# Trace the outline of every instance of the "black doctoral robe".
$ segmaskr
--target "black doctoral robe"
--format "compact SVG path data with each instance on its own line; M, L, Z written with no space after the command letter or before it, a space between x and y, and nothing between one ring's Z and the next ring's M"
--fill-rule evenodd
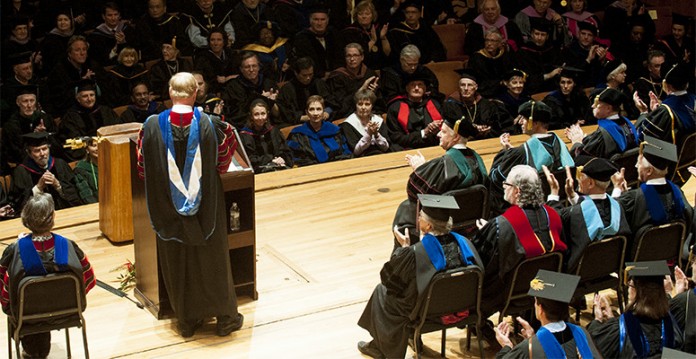
M56 128L52 118L43 111L35 111L31 118L26 118L20 115L19 112L15 112L7 121L2 123L2 147L0 151L2 155L2 161L17 164L21 163L25 157L24 144L22 135L33 132L42 120L48 133L55 132ZM51 152L58 154L62 151L62 147L57 143L53 137L49 137Z
M603 323L594 320L587 326L587 330L591 334L596 346L605 358L617 358L626 359L635 357L634 347L626 334L623 347L620 346L620 335L619 318L611 318ZM649 344L650 350L647 358L660 358L662 351L662 321L635 316L640 322L640 326ZM675 349L680 347L682 340L679 329L673 321L675 344Z
M692 354L696 354L696 320L694 320L696 312L696 290L690 287L688 290L679 294L670 300L670 311L676 323L683 333L683 342L680 350Z
M297 33L293 38L293 58L296 59L303 57L308 57L312 59L314 64L314 73L316 78L323 78L331 71L345 64L343 57L344 49L339 47L338 37L333 28L329 27L323 35L319 36L307 28ZM323 39L323 45L320 40Z
M404 22L392 25L389 30L387 35L391 48L391 56L394 61L398 62L398 58L401 51L406 45L412 44L418 47L421 52L420 63L425 64L432 61L439 62L446 60L446 52L444 46L436 32L427 23L426 25L422 19L416 29L412 28Z
M169 81L173 75L179 72L189 72L193 71L193 65L190 58L183 58L179 57L174 61L166 61L162 59L152 66L149 72L149 82L151 87L150 90L162 101L169 99L168 84Z
M139 83L143 81L146 85L150 86L147 82L149 77L148 74L149 72L144 65L139 63L129 67L122 64L117 65L106 73L103 83L103 102L111 107L118 107L128 105L131 101L132 88Z
M32 159L28 157L13 170L11 186L9 192L9 200L16 213L20 213L26 200L33 195L32 190L46 170L38 168ZM58 158L49 157L48 169L56 178L60 182L61 190L59 193L53 186L48 185L44 187L44 192L50 194L53 198L56 210L77 206L82 204L78 196L77 191L74 186L74 175L72 170L66 162Z
M228 48L224 48L219 56L207 49L198 51L194 57L194 69L202 74L208 86L208 93L219 93L225 85L224 83L219 83L216 76L221 76L225 77L238 74L241 63L241 58L239 52Z
M230 123L238 129L244 128L249 115L249 107L252 101L258 98L263 99L271 108L275 105L275 101L263 96L262 93L270 91L271 89L278 90L278 86L275 80L265 77L261 74L258 75L257 83L252 83L242 76L232 79L226 83L222 91L221 96L225 103L226 112L225 120ZM272 123L276 123L277 119L272 119Z
M334 97L325 81L320 78L315 77L308 85L304 85L294 78L288 82L280 89L276 100L280 113L280 119L276 124L282 127L293 125L301 124L301 116L305 114L305 110L307 106L307 99L313 95L320 95L324 100L324 111L330 114L330 119L334 119L333 112L338 106L334 101Z
M162 58L161 47L162 43L170 41L174 37L176 37L176 47L180 50L181 56L191 56L193 53L193 47L185 31L185 26L178 15L165 14L161 17L157 19L152 18L149 14L145 14L135 22L135 27L139 33L135 42L137 47L141 52L141 61L148 61Z
M636 123L636 127L640 134L641 138L645 135L651 136L667 142L674 143L678 149L678 153L682 146L685 138L696 130L696 113L694 113L694 106L696 106L696 97L693 93L679 92L668 95L662 103L662 104L647 114L640 116ZM672 128L674 132L673 137Z
M191 323L195 320L224 315L237 316L237 300L230 265L229 247L227 239L225 200L217 166L221 156L217 149L231 132L216 116L207 121L208 116L202 112L200 122L200 147L202 163L201 186L202 198L198 212L191 216L180 215L176 210L172 201L166 155L166 151L157 117L153 116L145 124L141 132L141 151L144 163L148 210L157 238L157 250L162 275L171 307L179 321ZM177 169L182 173L185 161L190 126L181 127L171 124L173 147ZM169 121L182 121L171 118L180 116L172 113Z
M383 267L380 273L381 283L376 286L358 322L359 326L369 331L370 335L374 338L373 343L386 358L403 358L406 352L408 340L412 335L412 331L408 328L409 317L414 309L418 299L417 275L418 261L415 246L423 246L419 243L408 247L400 247L392 254L390 259ZM443 248L446 261L446 270L464 266L461 258L461 251L453 235L448 234L436 237ZM465 238L466 243L474 254L474 262L483 270L483 266L470 241Z
M407 186L407 199L400 204L396 211L392 226L398 226L403 233L403 228L408 228L412 245L420 241L419 234L416 229L417 219L417 194L443 194L450 191L469 187L479 184L487 186L489 180L486 174L486 169L480 157L472 148L453 148L447 151L459 151L464 157L466 163L459 163L466 171L462 171L453 157L447 153L441 157L433 159L421 165L410 174ZM394 238L394 250L400 246Z
M443 105L443 117L451 121L456 121L460 119L465 119L477 125L490 126L491 128L489 132L485 134L481 134L476 138L491 138L498 137L506 132L510 132L514 130L513 118L505 109L503 104L498 101L486 99L477 94L476 99L472 104L468 104L460 100L459 93L448 98Z
M436 100L425 98L420 102L416 103L411 101L406 98L399 98L390 104L387 111L387 124L390 141L406 149L428 147L437 145L440 141L435 134L423 137L421 133L428 125L434 121L442 118L440 106ZM408 111L406 118L401 121L399 116L404 106L408 107L403 111Z
M596 130L583 138L581 143L574 143L570 150L574 157L581 154L585 154L594 157L609 159L615 154L622 153L638 146L637 139L626 121L620 118L610 120L619 125L626 145L626 147L622 150L619 145L605 128L598 126Z
M554 90L543 99L543 103L547 104L551 109L551 122L549 125L549 130L563 129L575 124L579 121L584 121L583 125L596 124L596 118L593 117L590 101L581 90L571 92L569 96L565 96L558 90Z
M129 105L125 111L121 115L118 120L122 123L129 123L133 122L144 123L150 115L154 115L166 110L166 107L160 102L151 101L148 105L147 109L143 110L133 105Z
M513 348L506 346L501 349L496 355L496 359L516 359L543 358L547 357L537 336L535 335L529 339L525 339ZM565 353L567 359L572 359L579 358L576 342L570 329L567 325L565 329L559 332L552 333L555 338L561 345ZM594 358L600 358L601 354L597 349L594 344L589 333L585 329L581 327L582 332L584 333ZM530 339L532 355L530 356Z
M92 109L86 109L78 105L74 105L62 118L56 137L60 143L65 143L66 140L84 136L97 136L97 130L103 126L115 125L121 123L113 110L106 106L95 105ZM86 151L82 149L73 150L65 149L65 156L71 161L76 161L84 158Z
M556 79L550 79L544 80L543 75L562 65L560 58L560 53L558 49L547 42L544 46L540 47L531 42L527 42L516 54L516 66L528 74L527 80L525 86L528 92L532 94L552 90Z
M488 99L494 97L495 94L498 93L501 86L501 81L504 80L506 73L513 68L512 57L510 53L504 48L497 56L490 56L482 49L474 53L469 59L466 67L473 69L476 74L477 78L476 82L478 86L477 92L482 96Z
M277 170L289 168L293 168L293 163L292 154L283 136L278 128L273 126L268 126L260 130L256 130L246 125L240 132L241 141L252 164L255 173L271 172ZM285 163L285 167L281 167L272 162L275 157L280 157L284 159Z
M377 76L375 71L363 64L356 74L351 73L347 68L341 67L331 72L327 80L330 91L338 107L334 109L335 113L334 118L338 119L347 117L355 111L356 107L354 96L357 91L369 77ZM381 98L381 94L378 90L375 94L378 98L373 105L373 113L385 113L385 105Z
M411 74L406 74L399 63L394 66L388 67L383 69L380 74L379 87L383 99L388 103L398 96L406 93L405 87ZM431 96L439 100L439 101L444 100L444 96L439 93L439 83L437 78L433 72L428 68L419 64L414 73L416 73L428 79L426 85Z

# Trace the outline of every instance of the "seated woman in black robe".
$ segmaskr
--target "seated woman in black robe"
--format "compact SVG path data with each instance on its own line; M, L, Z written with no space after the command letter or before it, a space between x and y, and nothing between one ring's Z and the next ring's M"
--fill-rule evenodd
M236 52L229 48L229 41L227 32L220 28L212 30L208 35L208 49L200 50L194 57L194 66L195 70L202 73L209 87L209 91L213 93L217 93L221 91L229 80L239 75L240 58Z
M104 83L104 102L112 107L117 107L130 104L130 98L131 90L138 82L146 82L148 71L143 64L139 63L139 56L137 51L133 48L128 47L121 50L118 56L118 64L106 73L107 77Z
M511 69L505 76L501 83L504 86L505 90L497 96L497 99L501 101L512 118L519 116L518 108L524 103L532 99L525 90L525 86L527 78L527 74L523 71L518 69Z
M69 11L63 10L59 10L56 15L55 20L55 27L46 34L40 44L40 49L42 60L42 62L47 65L43 67L42 75L46 75L53 69L53 65L56 64L65 57L65 54L68 48L68 40L75 34L73 21Z
M341 130L346 139L349 148L355 157L367 156L372 155L389 152L393 150L388 139L387 128L382 117L373 113L373 106L376 100L376 95L371 90L360 90L354 95L355 105L355 112L348 117L345 121L340 124Z
M293 166L292 155L281 133L278 128L270 124L268 120L268 115L270 111L268 104L262 99L257 99L251 102L249 111L250 113L248 124L240 131L241 140L248 156L256 173L268 172L290 168Z
M365 51L364 58L364 62L368 68L377 69L385 67L390 56L391 52L391 47L387 38L388 25L381 25L377 22L378 14L373 2L368 0L363 0L356 4L353 13L353 18L354 22L341 31L339 36L340 48L344 48L346 44L355 43L360 44Z
M292 152L293 158L293 162L299 166L309 165L352 158L352 154L348 148L346 141L339 127L330 122L324 121L328 118L328 114L324 110L324 100L321 96L313 95L308 98L307 102L306 115L302 116L305 123L293 129L290 133L288 139L288 145Z
M680 348L682 341L681 333L669 312L670 308L663 282L666 275L670 273L665 261L655 261L653 262L644 262L626 263L625 277L627 281L628 291L628 304L623 314L618 318L614 317L607 298L603 295L596 295L594 302L595 319L588 325L588 329L597 347L605 358L635 358L660 357L663 348Z
M575 124L584 125L595 124L596 120L592 114L590 101L578 84L577 79L580 73L563 69L559 76L557 89L549 93L542 101L551 108L552 119L548 130L562 129Z

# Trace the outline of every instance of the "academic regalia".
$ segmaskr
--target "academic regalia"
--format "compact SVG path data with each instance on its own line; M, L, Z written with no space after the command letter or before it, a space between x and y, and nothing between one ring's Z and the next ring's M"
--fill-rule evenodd
M128 105L127 109L123 112L119 118L120 123L129 123L133 122L144 123L149 116L162 112L167 108L160 102L152 101L148 103L148 108L144 110L138 108L134 105Z
M450 191L467 188L479 184L488 187L489 181L484 163L478 154L473 149L467 148L450 148L442 157L431 159L415 169L409 176L409 180L407 184L407 199L402 202L397 209L393 223L400 228L409 227L412 244L419 242L419 234L416 230L417 208L417 195L422 194L443 194ZM399 247L395 241L395 248Z
M331 72L327 80L330 91L334 99L338 103L339 107L335 109L335 118L339 119L347 117L355 111L355 103L354 96L358 89L360 89L366 80L371 77L377 76L376 72L363 63L357 74L353 74L344 67L341 67ZM379 91L374 94L379 96L373 105L373 112L380 113L384 113L385 106L381 98Z
M226 108L230 112L225 115L225 120L240 130L245 125L249 115L249 107L252 101L256 99L264 99L271 109L276 102L262 95L262 92L267 92L272 89L277 90L278 86L275 80L265 77L259 73L257 83L253 84L243 76L232 79L226 83L222 91L221 96L227 105ZM272 123L276 120L272 118Z
M309 20L306 8L301 3L294 0L277 0L271 4L272 15L271 18L278 22L282 37L291 38L300 31L308 27L309 25Z
M588 330L591 334L596 346L603 355L607 358L636 358L634 347L627 334L623 341L623 346L621 346L620 323L620 318L611 318L603 324L593 320L588 326ZM650 351L646 357L651 358L659 358L662 351L662 321L634 316L640 323L640 328L647 339L649 345ZM679 330L676 323L672 322L673 329L675 332L675 338L676 344L666 346L672 348L678 348L682 338L677 334Z
M533 26L531 24L530 18L543 18L549 21L551 26L548 38L548 42L554 44L554 47L560 47L569 44L571 37L565 21L560 29L553 21L554 16L558 13L549 8L543 16L539 15L532 5L530 5L523 9L515 15L514 21L521 31L523 39L530 41Z
M565 241L560 218L555 210L548 206L544 205L537 207L526 207L512 206L503 214L490 220L480 231L472 241L485 265L484 286L481 305L484 317L488 317L495 312L501 310L501 306L507 294L504 290L508 276L520 262L527 258L535 257L548 252L564 252L567 248ZM524 226L530 226L535 236L528 237L524 240L518 237L518 233L524 233ZM520 224L513 226L513 220ZM518 226L517 231L514 226Z
M137 44L136 48L141 51L141 61L148 61L162 58L161 44L165 43L175 37L177 40L177 47L180 51L182 56L191 56L193 53L193 47L185 31L185 26L179 16L170 14L164 14L160 19L153 19L149 14L145 14L135 22L135 28L138 29Z
M379 89L382 95L382 97L388 104L396 97L405 93L406 92L405 88L409 78L415 75L405 73L399 64L388 67L382 70L380 74ZM445 98L439 92L439 83L437 78L431 70L419 64L414 73L420 74L428 79L426 84L431 95L433 97L439 100Z
M628 119L619 115L618 117L607 119L599 119L597 129L583 138L581 143L577 143L573 145L570 151L574 156L581 154L586 154L595 157L599 157L609 159L615 154L622 153L638 146L638 135L636 129Z
M419 288L418 283L428 283L436 271L432 264L428 263L427 253L423 258L423 242L411 246L398 248L384 265L380 273L381 283L376 286L358 322L359 326L367 330L374 339L372 343L386 358L404 358L408 344L408 339L413 336L412 331L408 325L412 313L419 297ZM441 247L445 258L445 266L441 271L464 266L466 262L462 261L462 249L458 246L458 242L452 233L440 236L434 237ZM483 269L482 263L471 242L464 237L460 237L471 253L469 261ZM418 269L429 267L433 269L428 272L430 278L418 278L419 274L423 276L426 271L418 271Z
M562 64L560 58L560 53L558 49L550 44L550 40L542 47L537 47L533 42L528 42L522 46L520 50L516 53L516 59L517 67L527 73L528 75L525 87L530 94L552 90L556 79L544 80L543 75L551 71Z
M563 129L571 126L579 121L584 121L584 125L593 124L596 120L593 115L591 105L589 100L581 90L571 92L568 97L564 96L560 90L554 90L546 96L542 101L552 109L552 121L549 126L549 130Z
M87 160L80 160L74 168L75 180L75 185L80 198L84 204L97 203L99 199L98 192L98 168L96 164L94 164Z
M485 44L485 31L496 28L501 34L503 39L507 44L512 52L516 51L524 44L520 30L516 24L503 15L500 16L493 25L486 23L482 15L478 15L468 26L464 43L464 51L468 54L472 54L482 49Z
M628 87L624 82L616 88L614 89L620 91L623 95L623 101L621 104L622 110L621 114L628 118L629 120L633 120L639 118L640 112L636 107L633 101L632 97L632 93ZM607 82L603 82L596 85L594 90L591 91L588 97L591 100L602 93L604 89L608 88ZM588 110L590 116L592 117L590 122L585 123L596 124L596 118L592 115L591 106Z
M31 241L32 235L26 236L6 247L0 259L0 281L3 285L0 289L0 301L3 310L6 314L17 316L18 304L9 301L13 299L18 303L19 296L18 289L22 279L29 276L41 276L49 273L64 272L72 272L79 278L83 278L82 289L86 295L96 284L96 279L90 263L85 255L75 242L55 234L51 238L45 241ZM27 353L36 357L47 357L50 351L50 332L26 335L21 338L22 346ZM36 263L29 259L27 253L34 249ZM56 242L65 244L66 253L56 248ZM51 319L45 319L46 323L51 323ZM29 263L23 263L26 258Z
M654 78L649 74L645 73L634 81L633 86L634 91L638 93L639 98L647 105L651 104L650 103L650 99L649 92L653 92L660 100L664 100L667 95L662 86L662 78Z
M56 64L64 58L67 51L67 45L70 38L74 35L73 31L66 33L60 32L55 28L47 33L44 37L39 47L41 52L42 62L44 65L42 70L42 74L48 74L52 68L52 64Z
M277 37L274 44L270 47L262 45L256 42L249 44L242 48L242 50L249 51L256 53L261 64L262 71L266 77L271 78L279 82L284 81L287 70L283 72L283 65L288 61L289 51L290 51L288 39L287 38Z
M353 153L355 157L362 157L394 151L393 146L389 143L388 136L387 126L381 116L373 115L370 121L379 122L379 135L382 139L376 139L368 134L357 115L353 113L343 122L339 126L346 139L348 147ZM365 142L361 145L367 146L358 153L355 150L358 145L363 141Z
M105 73L105 78L104 85L102 89L104 93L104 102L111 107L117 107L129 104L131 100L132 87L141 82L147 83L148 75L148 71L143 64L138 63L129 67L122 64L118 64Z
M696 289L690 287L688 290L679 294L670 300L670 311L677 325L683 334L683 342L680 350L692 354L696 354L696 321L693 320L696 309Z
M665 54L665 64L662 66L670 66L677 63L683 63L687 64L694 59L694 52L696 48L694 44L694 39L684 34L682 41L682 45L677 44L672 34L670 34L661 39L657 40L655 46L657 49L662 50ZM689 62L684 62L684 56L687 51L689 54ZM685 29L688 29L688 25L685 25Z
M173 75L179 72L192 72L194 67L190 59L184 59L179 57L174 61L166 61L162 59L156 63L150 68L149 75L149 81L151 88L150 90L162 101L169 99L168 87L168 82Z
M137 30L127 22L121 20L113 32L105 23L100 24L87 36L87 40L90 46L88 52L91 59L102 66L116 65L118 56L121 50L127 47L132 47L135 40L139 35L139 29ZM118 45L114 32L123 32L127 42ZM113 58L111 54L115 47L116 49Z
M77 206L82 204L74 186L74 175L72 170L66 162L59 158L49 157L48 164L48 169L39 168L31 158L27 157L24 161L15 168L12 175L12 180L9 195L10 201L17 214L20 213L26 199L32 196L32 188L36 185L43 174L48 170L57 178L61 185L61 194L53 186L45 185L44 192L52 195L56 210Z
M513 348L506 346L501 349L496 355L496 359L517 359L540 358L544 358L548 357L544 351L541 342L536 334L529 339L525 339ZM568 359L579 358L578 353L577 345L569 325L564 330L552 333L553 337L558 341ZM592 340L587 340L590 349L594 358L601 358L601 355L595 346ZM590 338L590 334L582 327L578 327L587 338ZM532 355L530 355L530 346ZM530 339L532 343L530 344Z
M324 100L324 111L331 115L337 106L334 102L334 95L325 81L315 76L308 85L304 85L294 78L281 87L276 99L280 115L280 119L276 124L282 127L289 125L296 125L301 123L300 117L305 114L305 110L307 106L307 99L313 95L320 95Z
M611 38L611 44L619 44L623 41L628 41L629 32L633 24L639 24L644 27L645 31L642 39L647 43L653 43L656 28L655 23L650 16L648 10L642 14L638 14L642 4L637 0L631 14L628 14L621 1L614 1L610 6L606 7L604 15L604 20L600 29L600 33Z
M583 11L582 13L578 14L572 11L568 11L562 15L564 18L571 36L578 39L580 30L578 24L581 22L585 22L589 23L593 25L597 28L599 28L599 21L593 13L587 11Z
M425 64L432 61L437 62L441 62L446 60L446 52L441 40L435 31L421 19L417 28L412 28L403 22L390 26L387 36L391 47L391 57L398 62L398 56L403 48L407 45L412 44L418 47L421 52L420 63Z
M574 163L568 150L564 142L555 133L549 133L549 136L534 136L528 140L521 146L501 151L496 155L491 166L490 174L491 184L489 188L489 197L491 213L493 215L503 212L509 205L503 198L504 191L502 186L509 172L515 165L524 164L532 166L541 172L541 166L546 165L550 170L555 171L561 169L567 165L573 167Z
M297 33L293 38L293 46L294 60L303 57L308 57L312 59L314 64L314 73L316 78L324 78L325 74L345 64L345 61L343 57L344 49L339 47L339 42L337 34L332 27L328 27L324 34L320 36L309 30L305 29ZM320 39L323 39L323 45Z
M237 303L231 270L226 226L227 222L223 191L219 173L228 167L237 145L232 128L217 117L201 113L196 108L195 113L180 114L167 112L149 118L140 133L138 167L140 175L146 169L145 183L148 209L153 226L158 238L157 249L161 272L171 306L178 320L184 324L210 317L227 315L238 318ZM197 211L188 210L196 205L190 202L185 205L172 196L174 186L167 171L167 146L161 133L167 129L171 128L172 148L178 171L182 173L187 162L187 148L191 130L198 130L200 138L199 147L201 154L200 190L202 199L198 203Z
M223 48L219 56L208 49L204 50L198 51L194 57L194 69L202 74L208 86L208 92L215 93L220 92L225 85L218 82L217 77L220 76L226 77L232 75L239 74L239 70L241 63L241 58L239 53L228 48Z
M641 138L645 135L648 135L677 145L678 149L683 145L683 140L689 135L696 131L696 115L694 112L694 107L696 103L696 95L683 91L668 95L656 109L638 119L636 125Z
M377 24L371 24L375 29L375 33L378 37L372 48L368 46L371 39L370 31L365 29L357 22L350 25L340 31L339 38L340 48L345 48L345 45L352 43L357 43L361 45L364 51L364 64L371 69L381 69L388 63L388 59L383 51L382 40L379 38L381 31L383 25Z
M567 46L562 49L560 54L561 62L567 66L584 71L583 76L576 76L575 80L576 86L580 88L589 87L593 87L598 83L606 80L606 78L602 79L600 75L602 71L602 62L606 59L601 59L597 55L589 64L586 60L589 54L590 49L593 44L589 44L590 48L584 48L580 45L579 40L575 39Z
M513 130L513 119L504 108L503 104L497 101L484 98L477 93L475 102L471 105L461 102L459 92L446 100L443 107L442 113L444 118L451 120L465 119L477 125L490 126L491 130L486 134L477 138L493 138Z
M293 161L292 154L282 134L277 127L267 125L263 130L255 130L248 126L244 127L240 132L241 141L252 164L255 173L269 172L281 169L289 168L293 168ZM280 157L284 159L285 163L285 167L280 167L271 162L275 157Z
M501 101L504 106L506 110L513 119L517 117L519 113L518 110L521 105L533 99L529 95L525 89L519 97L514 97L506 88L505 91L499 94L496 98L496 100ZM516 128L515 131L512 131L511 134L520 133Z
M195 3L189 3L190 5L183 13L186 31L190 41L197 49L206 49L208 46L208 35L215 29L220 28L228 34L229 42L232 43L235 41L235 33L231 19L232 9L228 7L225 2L213 2L212 8L210 13L204 13L202 9Z
M477 81L478 87L477 92L482 96L486 98L492 98L498 92L501 85L501 81L505 79L505 75L513 68L511 53L504 49L497 55L493 57L489 56L483 49L472 54L466 66L477 73Z
M121 123L115 113L110 107L97 105L90 109L84 108L76 103L62 118L56 137L60 143L65 143L66 140L84 136L96 136L98 129L102 127ZM85 157L85 149L78 149L76 150L65 150L65 155L72 161L76 161Z
M236 48L241 48L256 41L258 33L255 30L258 24L266 21L270 19L270 14L265 3L259 2L255 9L250 9L245 6L243 2L239 2L234 8L231 15L231 20L234 25L236 38L233 46Z
M49 113L53 116L62 117L75 101L75 84L82 80L90 70L98 74L100 70L91 63L89 59L78 69L70 62L66 56L52 67L47 79L47 91L42 91L39 100L45 111Z
M387 112L387 125L391 142L400 146L406 149L428 147L437 145L439 142L437 136L433 135L423 138L421 132L431 123L442 119L440 104L435 100L424 97L422 101L418 103L412 102L405 97L401 97L392 102L389 106Z
M294 163L299 166L303 166L352 158L352 155L341 132L339 127L330 122L323 121L319 131L315 131L308 122L293 129L288 136L287 142L292 152Z
M7 121L3 121L2 128L2 160L8 162L18 164L22 162L25 156L24 143L22 135L33 132L36 127L43 121L46 131L50 133L56 131L56 127L51 117L43 111L35 111L30 118L25 118L18 113L20 112L15 112ZM60 151L63 148L53 141L51 144L51 151L56 150Z

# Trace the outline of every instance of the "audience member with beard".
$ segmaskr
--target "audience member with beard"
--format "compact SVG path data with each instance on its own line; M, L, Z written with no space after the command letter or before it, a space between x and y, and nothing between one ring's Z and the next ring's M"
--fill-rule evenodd
M60 143L64 143L68 140L86 136L96 136L97 131L100 127L122 123L110 107L99 105L97 101L100 91L98 86L91 79L78 82L74 90L74 104L61 119L58 129L57 138ZM71 161L76 161L85 157L85 149L65 149L65 156Z
M123 113L119 116L119 121L123 123L129 123L133 122L144 123L149 116L160 113L166 109L164 105L160 102L151 100L151 97L148 85L142 82L136 84L131 90L131 102Z
M497 93L506 73L513 68L511 55L506 46L500 33L495 28L485 33L485 45L471 56L466 66L478 74L478 91L484 98L491 98Z

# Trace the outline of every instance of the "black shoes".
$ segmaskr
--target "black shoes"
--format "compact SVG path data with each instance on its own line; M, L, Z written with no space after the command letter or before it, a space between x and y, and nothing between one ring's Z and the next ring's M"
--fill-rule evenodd
M217 317L216 331L216 335L221 337L226 336L242 327L244 319L243 315L239 312L236 317L233 317L228 315L222 316Z
M359 341L357 347L358 345L358 350L363 354L371 357L381 359L379 358L384 358L384 355L373 345L373 341L367 342L363 341Z
M200 328L203 324L203 320L199 318L199 320L184 322L180 321L178 322L178 326L180 333L180 335L184 338L188 338L193 336L196 330Z

